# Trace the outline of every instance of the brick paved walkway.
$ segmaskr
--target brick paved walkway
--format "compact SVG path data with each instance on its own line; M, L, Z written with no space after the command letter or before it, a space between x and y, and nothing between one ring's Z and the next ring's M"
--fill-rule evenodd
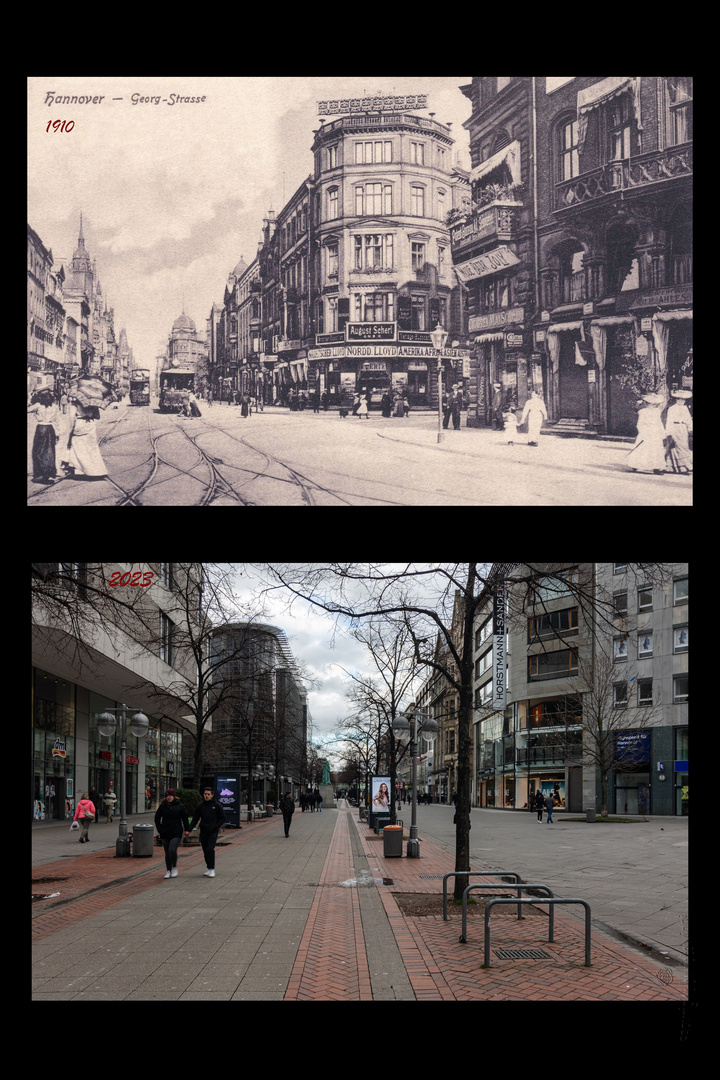
M421 841L421 859L383 857L383 846L354 812L340 813L320 882L284 1000L372 1000L357 888L345 888L337 884L352 877L353 867L349 829L356 829L376 883L383 879L393 884L377 886L416 1000L527 1000L686 1001L688 985L683 970L667 968L593 929L591 941L591 967L585 967L584 908L582 918L573 918L566 908L556 907L554 941L549 943L547 910L538 906L526 907L524 917L518 921L514 905L494 910L491 923L490 968L484 969L484 920L478 914L485 906L479 903L468 918L467 944L460 944L461 910L453 906L451 888L448 922L441 916L405 917L393 896L399 893L442 894L442 875L455 869L453 857L428 841ZM499 959L495 949L541 948L550 959ZM495 889L486 898L504 895Z

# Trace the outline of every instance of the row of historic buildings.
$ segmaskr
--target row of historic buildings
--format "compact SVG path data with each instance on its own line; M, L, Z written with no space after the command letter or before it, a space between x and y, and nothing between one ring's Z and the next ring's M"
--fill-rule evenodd
M242 258L228 278L223 301L211 310L208 364L211 382L278 401L294 391L324 394L330 405L357 391L404 393L414 407L437 404L437 358L429 334L438 322L449 332L443 378L447 388L459 382L466 393L469 426L498 424L503 407L523 405L532 388L543 394L550 420L568 430L634 435L637 396L651 390L692 389L692 78L502 78L478 77L459 89L469 100L470 172L456 166L450 127L406 111L357 112L320 122L312 143L314 169L278 214L267 213L256 257L248 264Z
M619 435L635 434L637 396L648 391L692 390L692 77L477 78L461 89L473 107L469 120L471 205L451 224L452 252L456 271L467 290L468 332L473 348L467 391L483 424L510 401L521 407L532 388L542 393L550 421L572 428Z
M123 394L129 390L129 375L135 364L124 327L117 338L114 323L114 311L103 294L95 259L91 259L85 245L81 216L78 243L71 259L55 260L52 250L28 224L27 231L27 270L28 292L27 341L28 395L45 386L59 393L73 376L87 373L101 376Z
M689 734L688 717L688 565L560 563L535 565L533 582L509 590L506 621L507 705L503 710L493 708L493 599L479 607L473 627L473 709L471 805L520 810L529 808L537 791L554 793L560 806L574 813L606 806L610 813L687 815L689 806L688 783ZM433 743L421 742L418 760L419 792L450 803L456 791L459 743L457 694L442 677L434 676L426 681L414 704L437 721L440 729ZM406 760L399 768L400 783L410 783L411 765ZM510 578L527 576L524 567L509 573ZM458 593L454 623L461 624Z
M121 730L111 737L99 732L98 719L103 712L127 706L127 724L138 710L150 719L148 734L140 739L127 730L125 782L127 814L155 809L169 787L192 786L196 727L193 709L201 683L193 649L210 659L203 674L205 708L212 702L214 713L203 734L202 782L212 782L214 775L232 769L239 775L241 800L265 803L268 790L298 792L307 782L307 738L311 723L306 694L283 631L267 624L249 623L211 626L203 609L204 569L202 564L149 563L139 564L35 563L32 571L32 804L34 817L70 818L77 800L93 786L103 796L111 783L119 796L121 763ZM129 601L130 584L136 584L134 603ZM116 591L124 594L119 604L113 599Z

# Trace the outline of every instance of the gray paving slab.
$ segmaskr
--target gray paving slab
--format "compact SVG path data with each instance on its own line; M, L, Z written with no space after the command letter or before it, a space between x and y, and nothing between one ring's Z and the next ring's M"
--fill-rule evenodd
M320 814L296 814L288 839L280 827L249 843L218 849L215 879L205 878L203 865L186 869L179 860L179 877L165 881L162 867L157 867L157 885L40 939L33 959L33 1000L92 998L96 1000L212 999L229 1000L283 1000L337 819L337 811L328 810ZM47 828L41 846L57 860L59 833Z
M569 820L577 815L555 812L553 825L538 821L535 813L476 808L471 811L470 858L481 866L519 872L524 881L548 884L556 896L578 897L591 903L593 923L632 943L644 945L659 957L685 965L688 960L688 817L636 817L625 823L591 823ZM452 822L453 806L435 805L418 807L419 833L449 851L455 851L455 830ZM569 907L568 914L576 917Z

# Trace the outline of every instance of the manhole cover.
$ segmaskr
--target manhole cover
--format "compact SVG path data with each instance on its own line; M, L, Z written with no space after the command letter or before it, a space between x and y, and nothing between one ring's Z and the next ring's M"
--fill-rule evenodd
M503 950L494 950L496 956L502 959L530 959L551 958L549 954L539 949L507 949Z

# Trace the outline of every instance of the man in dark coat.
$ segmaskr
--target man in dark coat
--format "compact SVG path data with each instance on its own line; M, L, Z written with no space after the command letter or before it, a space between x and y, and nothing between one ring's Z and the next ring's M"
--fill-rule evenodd
M204 876L215 877L215 847L219 830L225 821L223 806L216 801L212 788L206 787L203 792L203 801L196 809L190 827L190 832L200 821L200 839L207 867Z
M280 799L280 808L283 816L285 835L287 838L289 835L289 831L294 811L294 801L290 793L285 793L287 794Z

